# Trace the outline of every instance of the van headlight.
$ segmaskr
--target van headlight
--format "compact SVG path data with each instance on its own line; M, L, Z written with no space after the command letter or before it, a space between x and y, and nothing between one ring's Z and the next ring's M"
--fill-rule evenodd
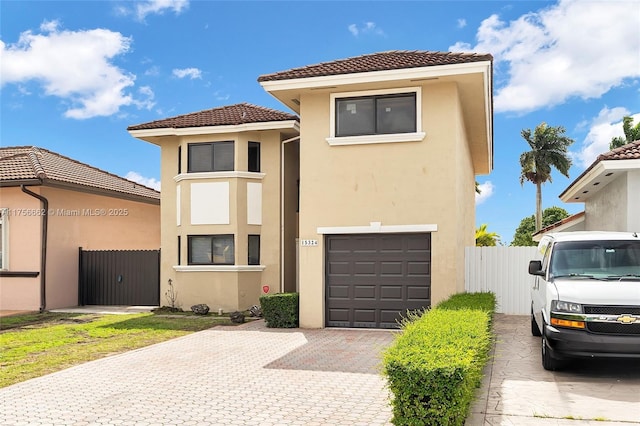
M582 305L577 303L569 302L558 300L553 300L551 303L551 312L562 312L579 314L583 313Z

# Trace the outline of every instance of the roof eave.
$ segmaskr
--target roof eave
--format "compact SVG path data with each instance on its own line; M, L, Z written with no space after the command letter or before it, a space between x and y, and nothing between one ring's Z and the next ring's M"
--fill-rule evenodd
M151 197L129 193L101 188L67 182L48 179L45 179L42 185L49 187L75 191L92 194L133 201L156 205L160 205L160 198Z
M18 187L22 185L31 186L42 185L42 180L35 178L31 179L15 179L0 180L0 187Z
M591 196L581 196L583 192L592 186L595 181L599 182L604 178L607 173L625 172L631 170L640 170L640 159L628 159L624 160L617 159L613 160L597 160L588 168L558 196L564 202L584 202ZM598 190L607 185L607 181Z
M439 65L421 67L343 74L313 77L299 78L280 80L271 80L258 82L268 92L285 90L321 88L327 86L338 86L363 83L361 84L380 82L411 79L416 80L428 79L446 76L474 73L481 71L487 72L491 66L491 61L479 61L459 64Z
M261 131L287 129L292 129L299 132L299 120L283 120L281 121L255 122L236 125L202 126L201 127L169 128L146 129L132 130L128 130L129 134L134 137L140 139L159 137L174 136L183 136L212 134L233 133L253 131Z

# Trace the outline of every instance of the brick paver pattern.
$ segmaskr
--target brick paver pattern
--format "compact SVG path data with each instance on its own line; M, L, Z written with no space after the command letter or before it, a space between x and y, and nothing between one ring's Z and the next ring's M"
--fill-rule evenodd
M380 374L382 350L392 342L394 333L390 331L358 330L268 330L261 321L237 327L219 327L130 352L87 363L53 374L0 389L0 425L338 425L387 425L390 421L389 393L384 378Z

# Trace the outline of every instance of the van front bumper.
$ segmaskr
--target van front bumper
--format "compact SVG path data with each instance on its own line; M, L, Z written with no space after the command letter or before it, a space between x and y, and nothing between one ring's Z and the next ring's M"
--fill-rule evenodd
M572 357L611 357L640 358L640 334L636 335L619 335L592 333L586 330L576 330L557 327L549 325L545 325L545 335L550 349L554 352L554 356L559 357L563 356Z

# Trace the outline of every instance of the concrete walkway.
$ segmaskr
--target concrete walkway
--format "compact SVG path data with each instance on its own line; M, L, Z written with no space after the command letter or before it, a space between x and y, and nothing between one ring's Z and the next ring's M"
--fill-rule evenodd
M484 382L467 424L472 425L512 425L535 426L540 425L571 426L621 426L640 425L640 359L590 360L574 360L562 371L550 372L543 369L540 356L541 338L532 336L530 332L530 317L497 314L494 319L494 329L497 335L493 361L487 366Z

